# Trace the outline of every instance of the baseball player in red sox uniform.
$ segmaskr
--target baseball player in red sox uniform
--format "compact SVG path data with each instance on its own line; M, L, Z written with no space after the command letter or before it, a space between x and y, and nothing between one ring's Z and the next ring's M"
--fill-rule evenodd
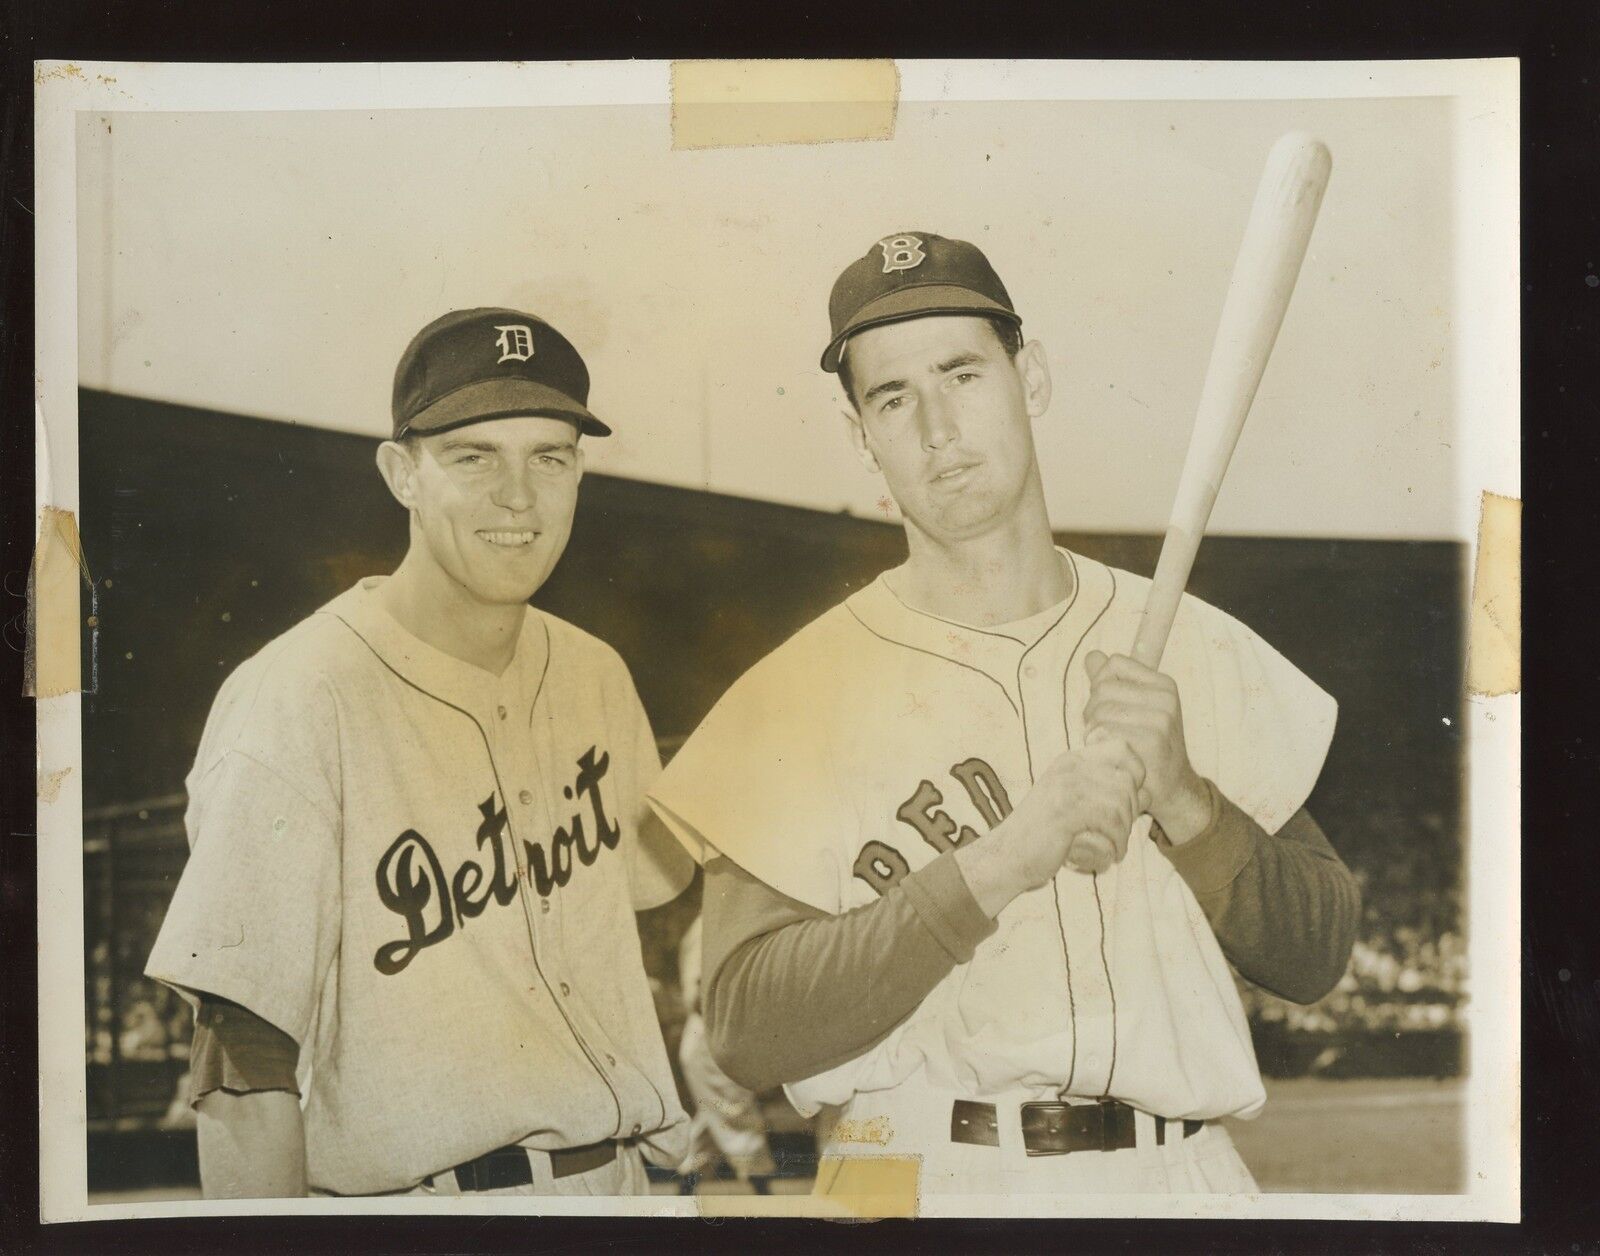
M393 438L379 448L378 467L409 519L410 549L392 576L363 580L241 664L218 693L188 783L190 856L146 970L197 1005L192 1071L203 1185L208 1195L427 1193L631 1194L648 1191L642 1158L675 1166L688 1135L643 969L634 912L677 896L693 864L649 816L642 794L660 768L653 737L625 664L605 643L527 604L563 554L583 467L578 438L610 432L587 408L589 375L576 349L549 323L510 309L477 309L447 314L416 335L398 365L393 398Z
M1127 657L1148 581L1055 547L1031 427L1046 416L1052 388L1044 348L1024 339L1007 291L977 247L922 231L879 240L836 281L823 369L840 373L854 452L886 481L904 519L909 558L796 634L735 683L650 792L658 813L706 864L704 1008L713 1052L731 1077L756 1090L781 1082L801 1113L840 1109L822 1152L816 1190L849 1193L863 1156L918 1156L921 1194L1253 1191L1254 1182L1217 1117L1256 1115L1265 1096L1231 969L1287 997L1310 1002L1335 985L1347 962L1360 907L1353 880L1303 805L1319 774L1335 723L1335 702L1248 628L1195 598L1184 600L1159 673ZM1107 872L1087 875L1065 861L1073 836L1087 830L1106 835L1120 856Z

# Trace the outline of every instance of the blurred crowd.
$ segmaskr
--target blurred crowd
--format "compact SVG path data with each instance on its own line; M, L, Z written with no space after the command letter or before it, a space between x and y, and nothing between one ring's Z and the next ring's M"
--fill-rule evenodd
M1408 1032L1460 1028L1467 987L1465 944L1456 932L1447 932L1436 939L1424 937L1413 928L1403 926L1390 931L1376 932L1355 941L1350 967L1334 991L1316 1004L1303 1006L1287 1002L1251 986L1244 989L1246 1008L1253 1021L1278 1022L1295 1031L1330 1034L1350 1030L1390 1030Z
M112 993L112 981L106 961L108 949L103 941L91 950L87 1014L87 1052L90 1063L107 1064L113 1059L115 1035L115 1054L123 1060L149 1062L188 1059L193 1023L192 1010L172 989L140 977L121 979L121 1016L118 1024Z
M1363 886L1364 922L1344 978L1328 996L1309 1006L1294 1005L1241 982L1247 1011L1253 1022L1276 1024L1292 1031L1331 1034L1382 1030L1411 1033L1463 1028L1468 988L1468 951L1461 927L1459 893L1454 886L1428 885L1426 876L1403 858L1387 866L1381 877L1356 873Z

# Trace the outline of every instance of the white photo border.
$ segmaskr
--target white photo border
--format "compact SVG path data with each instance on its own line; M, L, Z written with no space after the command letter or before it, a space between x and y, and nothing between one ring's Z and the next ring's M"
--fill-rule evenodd
M1461 536L1474 536L1483 492L1520 498L1520 429L1518 64L1515 59L1355 62L1079 61L899 61L901 101L1180 100L1448 97L1455 111L1456 337L1471 350L1452 354L1459 426L1457 519ZM528 107L554 104L670 104L670 62L367 64L164 64L38 62L35 67L36 221L36 505L77 512L78 321L76 115L82 111L216 111ZM1467 1190L1458 1196L1285 1194L1248 1196L1098 1197L965 1196L923 1199L922 1216L1052 1216L1517 1221L1520 1214L1520 694L1467 698L1470 960ZM78 694L38 700L38 777L71 768L54 799L38 806L40 1209L45 1222L168 1216L591 1213L593 1200L535 1198L369 1199L88 1204L85 1153L81 702ZM610 1215L698 1216L695 1199L663 1196L604 1201Z

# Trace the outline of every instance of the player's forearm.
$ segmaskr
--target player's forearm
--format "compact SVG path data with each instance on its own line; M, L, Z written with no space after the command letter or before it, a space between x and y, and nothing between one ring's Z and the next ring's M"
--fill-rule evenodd
M239 1094L218 1090L205 1095L196 1106L198 1151L203 1194L207 1198L290 1198L306 1196L305 1144L299 1098L290 1092L270 1091Z
M1300 809L1277 834L1270 834L1218 791L1215 823L1192 841L1166 849L1166 854L1194 892L1225 954L1244 977L1280 996L1301 1003L1312 1003L1333 989L1346 970L1360 917L1360 894L1354 878L1309 813Z
M943 857L908 877L873 904L834 917L784 897L724 859L712 860L706 870L704 1013L713 1056L733 1079L756 1091L815 1075L857 1056L887 1036L994 927L979 910L953 862Z

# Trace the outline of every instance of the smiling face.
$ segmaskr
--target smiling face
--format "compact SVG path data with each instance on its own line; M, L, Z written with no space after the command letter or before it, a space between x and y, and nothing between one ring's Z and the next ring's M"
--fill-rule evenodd
M990 323L982 317L929 316L868 328L849 339L846 350L857 414L851 426L856 449L869 469L880 470L909 527L943 543L967 539L1015 521L1028 498L1042 499L1030 421L1047 407L1051 387L1042 351L1035 341L1023 346L1014 358L1006 352Z
M379 462L393 495L412 512L412 539L408 561L430 570L473 602L496 605L525 603L542 585L561 556L570 534L583 465L573 421L530 416L487 420L441 434L420 437L407 448L386 443Z

